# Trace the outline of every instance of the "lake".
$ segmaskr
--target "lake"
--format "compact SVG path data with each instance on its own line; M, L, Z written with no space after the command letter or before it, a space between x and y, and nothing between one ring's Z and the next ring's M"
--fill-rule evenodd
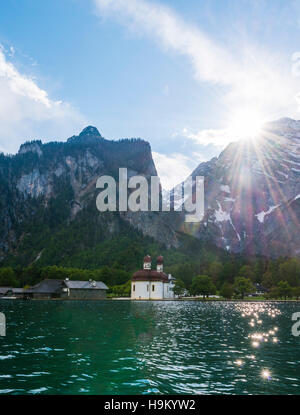
M1 300L0 311L5 313L7 321L7 337L0 337L0 394L300 394L300 338L292 335L292 314L300 311L300 303L238 303L185 301L155 302L108 301L91 302L76 301L25 301Z

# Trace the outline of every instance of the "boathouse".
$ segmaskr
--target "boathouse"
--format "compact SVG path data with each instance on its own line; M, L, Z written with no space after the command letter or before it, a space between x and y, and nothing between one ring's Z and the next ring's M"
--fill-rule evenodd
M45 279L39 283L29 288L25 291L25 296L28 298L43 299L47 299L60 298L62 293L63 286L63 280L49 279Z
M71 299L94 300L106 298L106 292L108 288L103 282L97 281L72 281L68 279L63 280L49 279L44 280L32 287L24 291L24 297L28 298L41 299L53 299L58 298L67 299Z
M108 288L103 282L90 280L91 281L72 281L67 278L64 282L65 286L62 291L62 298L77 299L101 299L106 298L106 291Z

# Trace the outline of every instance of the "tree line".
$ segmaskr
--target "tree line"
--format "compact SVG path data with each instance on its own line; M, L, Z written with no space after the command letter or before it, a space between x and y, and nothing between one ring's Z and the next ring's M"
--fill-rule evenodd
M214 261L206 264L196 263L188 263L168 268L168 272L172 273L176 279L175 294L182 295L186 292L192 295L199 295L206 296L218 294L222 297L229 299L234 298L243 298L247 295L263 290L265 298L296 298L300 298L300 260L297 258L281 258L274 260L259 258L249 261L233 259L227 262Z
M201 295L205 297L217 294L225 298L243 298L247 295L255 292L258 284L266 289L265 298L300 298L300 260L296 258L281 258L274 260L262 258L248 260L232 257L222 262L218 260L210 260L178 263L179 257L176 264L165 267L165 272L171 274L176 278L175 293L182 296L186 293L193 295ZM64 267L55 265L42 267L33 265L26 267L0 267L0 287L27 287L32 286L45 279L60 279L81 280L85 281L92 280L104 282L109 288L108 294L114 296L130 296L130 282L133 271L125 270L120 266L104 266L94 269L85 269L70 267Z
M127 282L131 279L131 273L128 272L121 269L112 268L105 266L95 270L91 270L75 268L70 268L55 266L49 266L41 268L34 266L31 266L24 268L19 267L15 268L10 267L0 268L0 287L14 287L12 288L20 287L22 288L36 285L41 281L45 279L57 279L64 280L68 278L71 280L90 281L88 280L101 281L110 287L121 285Z

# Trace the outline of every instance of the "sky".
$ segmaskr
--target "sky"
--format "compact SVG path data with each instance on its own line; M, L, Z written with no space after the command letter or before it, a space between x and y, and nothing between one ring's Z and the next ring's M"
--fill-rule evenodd
M94 125L106 139L140 137L150 142L155 162L165 188L169 188L181 181L200 163L218 155L229 142L254 133L261 123L284 117L300 118L300 0L42 0L7 0L0 5L0 152L16 153L20 145L27 140L60 141L80 132L86 125Z

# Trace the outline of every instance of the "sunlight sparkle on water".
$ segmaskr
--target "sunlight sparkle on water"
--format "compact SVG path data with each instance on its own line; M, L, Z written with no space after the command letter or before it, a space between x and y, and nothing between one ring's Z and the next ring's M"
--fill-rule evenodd
M263 378L269 380L271 379L271 374L269 370L265 369L261 372L262 379Z
M241 359L237 359L234 363L236 364L234 365L241 366L243 365L243 361Z

